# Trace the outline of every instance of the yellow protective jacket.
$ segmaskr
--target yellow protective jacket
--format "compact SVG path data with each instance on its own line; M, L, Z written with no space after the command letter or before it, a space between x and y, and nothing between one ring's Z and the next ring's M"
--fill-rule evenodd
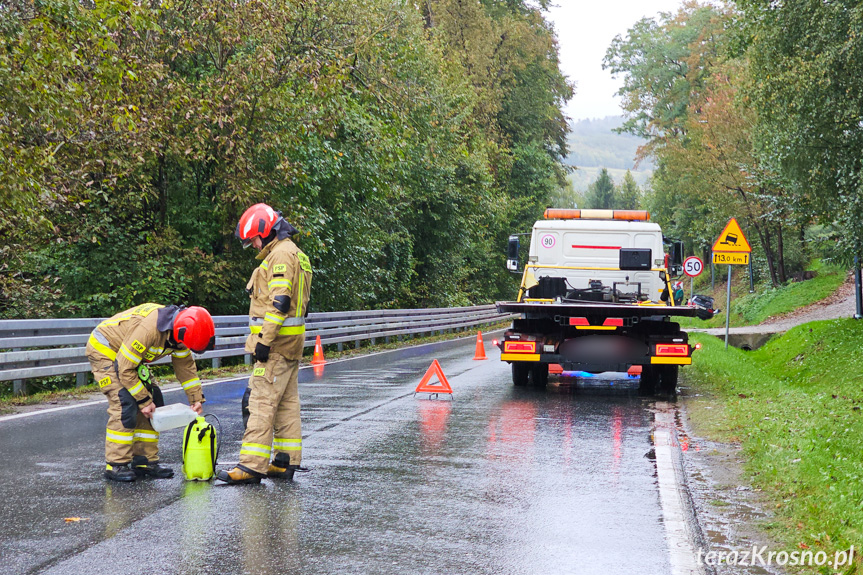
M120 383L134 396L140 407L145 407L152 402L151 396L138 377L137 367L142 363L151 363L171 353L175 374L187 395L190 404L204 400L200 380L197 375L195 362L189 350L180 344L176 348L168 347L174 316L179 309L176 305L166 307L158 304L146 303L119 313L100 323L90 336L89 344L101 354L116 362Z
M271 350L290 360L298 359L302 356L305 338L305 317L307 313L312 279L312 269L309 259L290 238L274 241L263 248L256 258L263 261L254 271L247 285L247 291L251 298L249 314L250 335L247 339L245 350L250 353L254 353L257 342L269 346Z

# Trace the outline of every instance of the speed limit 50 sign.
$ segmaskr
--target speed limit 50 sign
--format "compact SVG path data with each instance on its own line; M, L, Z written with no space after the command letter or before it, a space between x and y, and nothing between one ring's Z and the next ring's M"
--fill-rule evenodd
M701 274L704 268L703 261L699 258L694 256L690 256L684 260L683 266L684 272L687 276L695 277Z

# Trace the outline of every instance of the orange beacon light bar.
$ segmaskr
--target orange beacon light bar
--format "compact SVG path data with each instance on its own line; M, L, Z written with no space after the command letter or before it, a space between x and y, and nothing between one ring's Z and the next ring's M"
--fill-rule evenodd
M651 218L649 211L635 210L617 210L595 209L567 209L547 208L544 214L544 219L556 219L560 220L573 219L589 219L612 220L639 221L647 221Z

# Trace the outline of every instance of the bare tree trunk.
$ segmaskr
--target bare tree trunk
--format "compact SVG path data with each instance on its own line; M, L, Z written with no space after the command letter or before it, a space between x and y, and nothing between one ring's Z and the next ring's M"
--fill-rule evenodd
M426 0L424 8L425 27L428 29L433 28L435 25L432 4L432 0Z
M799 224L799 240L801 249L803 256L804 265L808 265L809 261L809 252L807 244L805 238L805 225L802 221Z
M777 239L778 265L778 274L780 283L784 284L787 280L787 276L785 267L784 256L783 227L780 222L777 227L778 228Z
M774 287L778 287L777 277L771 243L770 232L767 226L762 227L755 222L757 221L753 218L751 222L752 226L755 230L766 256L771 282Z

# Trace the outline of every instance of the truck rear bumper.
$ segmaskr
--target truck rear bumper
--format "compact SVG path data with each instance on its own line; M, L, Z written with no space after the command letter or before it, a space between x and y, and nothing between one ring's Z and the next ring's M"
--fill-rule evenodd
M681 365L691 365L692 361L691 357L650 357L650 364Z
M510 362L513 361L519 361L540 362L541 358L540 354L507 353L501 353L501 360Z
M560 364L565 371L580 370L591 372L616 371L625 371L634 365L691 365L692 357L660 357L654 356L638 358L631 358L627 361L613 362L604 361L598 362L587 360L582 361L569 359L557 354L501 353L501 360L508 362L528 362L550 364Z

